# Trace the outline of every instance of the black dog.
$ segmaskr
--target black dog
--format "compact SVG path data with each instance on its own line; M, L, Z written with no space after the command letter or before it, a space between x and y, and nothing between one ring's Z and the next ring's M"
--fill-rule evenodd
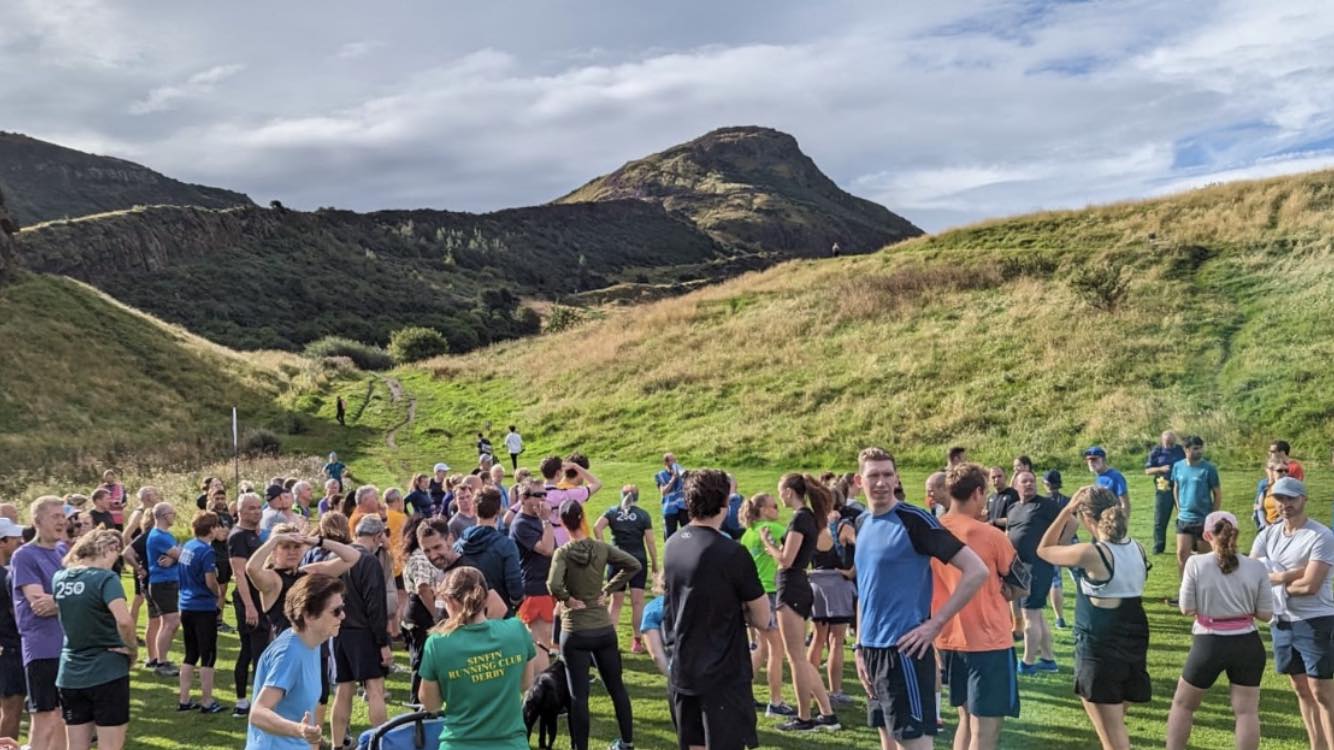
M550 666L537 677L525 695L523 707L523 716L529 739L535 724L539 724L539 750L553 750L557 736L558 716L568 712L571 702L571 696L567 680L566 666L558 657L553 657Z

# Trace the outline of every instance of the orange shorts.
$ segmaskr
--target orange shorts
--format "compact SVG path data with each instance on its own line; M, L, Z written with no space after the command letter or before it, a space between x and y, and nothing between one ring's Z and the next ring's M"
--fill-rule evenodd
M517 612L517 618L527 626L536 621L554 622L555 598L549 595L530 595L525 598Z

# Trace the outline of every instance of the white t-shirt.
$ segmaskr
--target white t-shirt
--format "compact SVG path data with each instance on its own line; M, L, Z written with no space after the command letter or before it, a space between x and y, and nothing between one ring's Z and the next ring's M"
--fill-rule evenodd
M1257 611L1273 611L1271 587L1268 578L1268 571L1264 563L1244 556L1238 556L1238 567L1230 573L1224 575L1215 554L1194 555L1187 560L1180 588L1179 598L1183 608L1195 610L1199 615L1218 620L1249 618ZM1257 630L1253 622L1245 628L1216 630L1197 621L1192 628L1192 634L1239 635Z
M1318 522L1308 519L1304 525L1290 535L1282 521L1259 532L1254 542L1250 556L1265 563L1269 571L1286 571L1305 568L1310 560L1328 563L1331 567L1315 594L1303 596L1289 595L1282 586L1273 586L1274 615L1289 620L1305 620L1334 615L1334 590L1330 589L1334 577L1334 533Z
M509 453L514 454L522 453L523 443L521 436L516 432L510 432L505 436L504 441Z

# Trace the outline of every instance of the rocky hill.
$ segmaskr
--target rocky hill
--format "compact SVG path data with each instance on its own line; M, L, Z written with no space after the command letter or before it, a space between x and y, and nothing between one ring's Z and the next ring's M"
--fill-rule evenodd
M151 204L189 205L216 208L253 204L247 196L233 191L180 182L140 165L122 159L89 154L20 134L0 131L0 189L10 195L10 213L22 226L52 219L69 218Z
M687 217L724 244L783 257L825 256L836 241L848 253L869 252L924 232L879 204L849 195L823 174L791 135L764 127L732 127L715 130L695 140L629 163L609 175L599 177L556 201L561 204L633 198L653 202Z

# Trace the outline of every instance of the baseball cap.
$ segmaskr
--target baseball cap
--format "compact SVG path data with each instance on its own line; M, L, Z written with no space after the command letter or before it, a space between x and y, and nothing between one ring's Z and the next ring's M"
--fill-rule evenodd
M1103 447L1099 445L1094 445L1084 451L1083 455L1085 458L1092 457L1097 457L1106 458L1107 454Z
M22 538L23 534L22 529L15 523L7 518L0 518L0 539L7 538Z
M445 471L443 472L448 472L451 468L445 463L441 462L434 465L433 471L438 472Z
M1275 482L1269 493L1277 496L1296 497L1303 497L1307 496L1307 491L1302 481L1292 477L1284 477Z
M1061 473L1057 470L1053 469L1048 471L1044 474L1044 482L1050 486L1054 487L1058 487L1062 486L1062 478Z
M385 532L385 525L382 519L377 515L371 514L362 517L358 522L355 530L356 536L372 536Z
M286 492L285 488L281 485L277 484L271 484L266 489L266 500L271 501L279 497Z
M1203 527L1205 533L1211 534L1217 523L1224 520L1231 524L1235 528L1239 528L1235 515L1230 512L1221 510L1209 513L1206 517Z

